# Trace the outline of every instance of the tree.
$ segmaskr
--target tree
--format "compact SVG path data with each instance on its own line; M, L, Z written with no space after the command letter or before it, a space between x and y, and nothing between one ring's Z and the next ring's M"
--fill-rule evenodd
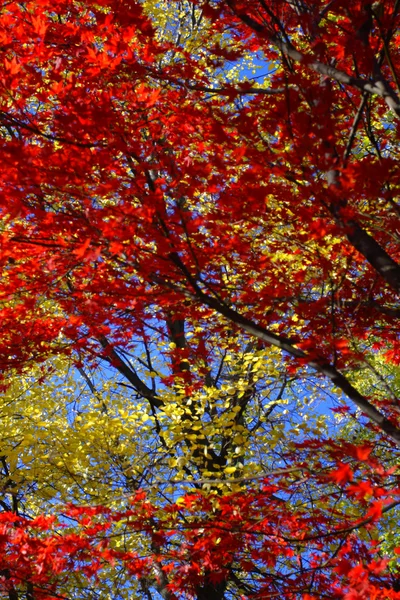
M110 470L117 470L124 493L132 493L149 477L197 479L196 489L211 485L210 496L240 495L250 472L301 469L278 474L279 483L265 483L266 492L250 493L249 523L266 497L277 496L267 517L279 527L284 513L288 519L286 536L308 565L293 572L288 554L278 568L261 554L246 563L253 579L247 583L241 551L218 567L213 562L180 581L200 599L237 594L345 594L322 571L321 555L328 552L326 570L351 579L356 554L367 557L372 548L360 536L352 543L351 533L372 524L381 509L396 508L397 477L388 471L388 456L400 442L396 392L381 366L375 368L390 392L370 397L357 374L376 352L391 364L398 364L397 295L399 291L397 173L398 125L398 3L347 2L212 2L37 2L22 3L9 2L2 10L0 26L5 73L2 91L2 256L3 292L2 367L15 380L31 362L46 370L49 355L74 362L94 397L85 407L82 432L76 414L64 407L55 419L49 396L35 402L53 432L59 418L76 445L75 472L68 472L55 449L63 478L51 470L35 489L36 514L44 509L41 490L57 487L57 502L65 502L69 476L77 477L84 503L101 480L101 496L116 485ZM305 378L316 390L327 377L326 392L355 405L350 414L375 450L349 439L330 441L317 415L311 427L304 422L309 408L297 383ZM118 374L134 402L128 410L125 396L115 432L98 370L99 361ZM123 439L131 434L123 420L140 412L152 435L139 431L138 448L152 448L142 471L126 466L137 449L126 454ZM17 456L24 466L37 459L20 452L20 437L27 433L26 411L2 465L10 489L10 458ZM100 429L123 448L104 445L84 467L85 434L95 439ZM222 508L210 509L209 498L197 496L186 505L218 525ZM145 541L155 557L166 547L163 540L153 541ZM260 77L252 80L240 72L248 64L260 69ZM166 597L168 580L158 575L151 582ZM343 534L338 545L327 548L332 526ZM286 418L281 402L289 401L299 414ZM154 495L149 502L165 511L165 501ZM367 469L374 486L360 488ZM302 546L292 529L299 529L307 542ZM188 563L196 550L189 535ZM369 571L379 578L385 562ZM366 593L351 581L353 595ZM15 410L6 411L15 428ZM33 419L34 436L43 427ZM53 444L52 435L37 438ZM373 499L375 514L365 507ZM340 506L342 525L335 523Z

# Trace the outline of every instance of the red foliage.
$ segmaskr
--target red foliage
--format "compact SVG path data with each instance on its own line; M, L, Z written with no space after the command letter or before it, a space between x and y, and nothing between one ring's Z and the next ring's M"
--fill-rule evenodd
M0 514L0 568L2 575L1 587L5 590L23 590L28 582L33 588L35 598L52 599L63 595L68 587L68 574L78 572L88 579L96 578L107 565L123 564L131 575L140 578L147 577L162 558L162 571L169 577L167 587L172 598L193 598L204 581L214 584L230 579L232 567L246 573L257 572L257 587L243 598L264 598L277 593L284 599L307 597L306 590L312 590L316 597L326 596L339 599L368 598L399 600L400 592L395 591L386 560L379 557L374 541L361 541L357 533L381 516L382 507L389 506L386 500L372 503L368 511L368 502L364 501L366 514L362 520L340 519L333 509L310 512L301 504L292 503L290 512L284 497L298 485L312 482L314 476L303 473L289 484L284 473L264 480L260 487L221 496L208 496L203 493L187 494L175 503L163 507L150 504L142 491L131 498L129 511L116 512L104 507L66 507L61 520L45 517L30 520L8 512ZM130 536L146 535L158 549L151 557L140 557L137 553L113 548L112 523L124 524L126 546ZM398 490L389 494L381 490L395 505L400 502ZM352 494L355 485L342 488L343 503L347 493Z
M209 325L222 332L225 318L266 344L277 344L294 359L293 370L306 363L331 379L383 431L399 443L398 415L389 400L376 407L357 395L344 374L360 359L369 339L394 365L399 363L398 309L392 299L400 290L398 234L399 214L395 196L400 185L400 172L397 167L399 128L399 2L392 0L375 4L369 0L288 2L224 0L200 2L211 32L229 32L234 49L212 39L201 57L157 36L140 0L88 0L83 3L66 0L10 1L0 9L0 110L1 140L0 185L2 294L0 348L2 370L45 359L52 352L70 351L95 356L113 352L101 339L128 346L133 335L164 310L195 323L203 316L218 315ZM258 597L266 597L279 585L279 597L311 596L307 592L333 598L400 598L385 578L385 563L374 559L374 548L351 535L335 559L323 555L330 522L317 513L288 512L286 503L275 502L268 488L261 494L256 491L220 498L215 518L210 520L208 500L201 496L189 497L173 511L188 513L193 528L167 521L166 532L183 542L169 557L171 591L193 593L207 569L216 583L222 581L233 553L244 572L266 565L268 576L260 577ZM99 534L106 533L106 521L92 521L86 510L80 533L51 534L51 523L2 514L2 584L10 589L24 581L49 590L36 593L49 599L66 572L77 569L93 577L104 561L122 559L137 576L149 569L154 557L145 560L98 545ZM210 74L249 53L258 52L267 65L281 64L268 78L268 86L258 91L252 81L225 85ZM377 489L354 479L353 467L342 454L325 479L347 487L347 493L362 500ZM157 509L142 503L139 513L129 513L129 524L153 536ZM179 348L170 355L175 371L182 370L189 386L198 383L182 366L191 354ZM385 498L383 491L365 514L371 523L379 518ZM306 539L307 568L300 567L297 547ZM370 448L356 449L356 459L369 462ZM206 355L206 343L200 343L195 351ZM156 544L164 544L160 528Z
M399 255L391 234L399 224L390 191L398 187L398 169L385 145L397 142L396 129L387 125L390 97L371 91L372 102L356 120L354 106L361 102L363 86L373 71L371 50L382 53L385 36L394 37L399 18L393 2L386 2L384 16L372 18L370 2L330 3L328 20L321 16L329 8L323 1L309 2L300 17L291 4L222 2L205 10L215 30L229 29L238 46L235 56L260 48L269 62L286 53L291 70L280 69L270 77L271 94L255 94L250 84L229 85L229 92L205 97L204 88L212 85L211 75L194 76L198 58L186 53L183 61L168 61L164 70L159 70L159 58L172 52L171 43L155 41L154 31L139 2L89 2L74 8L64 0L33 2L22 5L10 1L2 11L0 23L4 69L1 98L3 123L0 204L5 226L1 239L4 298L17 298L2 310L3 366L22 364L27 358L45 356L61 332L81 348L87 338L112 331L115 341L125 344L146 315L146 305L176 308L185 296L218 310L226 304L264 328L274 324L282 335L290 335L293 322L287 315L298 315L293 340L308 350L306 360L335 360L337 367L350 362L354 352L347 338L349 329L361 339L371 334L390 343L394 361L398 351L391 300L397 273L378 265ZM373 113L377 154L354 152L356 128L362 129ZM234 293L221 277L220 255L243 282ZM65 316L42 314L37 304L44 295L55 301ZM399 49L390 45L391 61L380 64L393 98L391 64L395 66ZM211 66L216 55L225 61L227 49L211 44L203 60ZM212 205L205 211L181 199L198 197L211 193ZM21 345L16 320L28 327L27 343ZM320 75L332 60L334 49L335 65L330 77ZM382 249L383 257L371 257L373 240ZM360 30L372 20L368 45ZM332 278L341 283L324 292L321 286ZM230 101L245 94L246 102L238 109ZM289 264L274 258L281 251L291 258ZM299 254L313 267L307 275ZM318 252L306 247L311 239L318 243ZM338 85L348 72L355 80ZM389 285L376 282L376 269ZM294 46L309 43L300 56ZM328 172L336 173L335 185L329 184ZM261 144L260 131L270 142ZM333 296L335 319L330 318ZM207 292L212 287L214 303Z

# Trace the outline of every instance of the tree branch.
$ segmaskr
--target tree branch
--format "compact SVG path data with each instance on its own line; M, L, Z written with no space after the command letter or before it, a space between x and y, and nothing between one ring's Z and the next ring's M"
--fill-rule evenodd
M279 348L295 358L300 358L309 366L328 378L337 387L363 412L378 426L380 430L388 435L400 447L400 430L378 410L361 394L356 390L344 375L322 357L320 359L310 358L308 354L296 347L296 342L288 338L276 334L255 323L218 299L203 292L198 283L192 276L177 253L171 253L170 258L183 274L193 288L194 294L188 292L187 295L200 301L240 327L249 334L268 344Z
M145 383L141 380L133 369L128 366L118 354L108 341L106 337L102 336L99 340L102 346L106 351L109 362L114 365L119 372L123 375L142 396L148 400L151 406L159 408L162 406L162 402Z
M340 215L340 208L336 208L331 206L330 211L340 225L346 229L346 237L356 250L361 253L370 264L376 271L396 292L400 292L400 267L389 255L376 240L361 227L356 221L352 220L344 222Z
M331 66L317 60L313 60L312 56L301 53L289 42L285 42L276 35L269 34L265 26L248 15L235 10L232 0L226 0L227 4L239 19L250 28L258 34L267 34L270 42L274 45L286 56L295 62L301 63L305 64L308 68L321 75L331 78L340 83L383 98L390 109L400 118L400 99L385 79L381 77L370 80L352 76Z

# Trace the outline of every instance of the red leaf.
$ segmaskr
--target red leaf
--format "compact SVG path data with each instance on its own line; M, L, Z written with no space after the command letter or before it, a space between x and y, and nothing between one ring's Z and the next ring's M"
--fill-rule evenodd
M340 463L337 469L329 473L329 478L339 484L344 484L352 481L353 477L353 472L348 464Z
M379 501L374 501L376 502L372 503L367 513L367 518L371 518L372 522L379 520L382 515L383 502Z

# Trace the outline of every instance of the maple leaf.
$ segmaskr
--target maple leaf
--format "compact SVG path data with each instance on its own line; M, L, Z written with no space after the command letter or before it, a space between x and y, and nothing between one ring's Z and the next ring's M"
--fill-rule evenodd
M345 484L353 480L353 472L349 464L343 463L339 463L338 468L334 470L329 473L329 478L341 485Z
M91 243L91 239L87 238L84 243L79 246L73 250L74 255L75 255L79 258L83 258L87 252L88 249Z
M4 62L5 68L9 71L11 75L14 75L20 71L21 67L21 66L18 62L15 56L13 56L11 60L6 59L5 57Z
M366 516L371 519L372 522L378 521L381 518L382 514L382 509L384 505L382 501L376 501L371 504Z
M364 481L358 483L350 485L348 488L348 492L355 495L355 496L360 498L364 498L367 496L373 495L374 490L370 482Z
M367 461L372 451L372 447L368 445L363 445L365 446L357 446L355 449L355 453L358 460L363 461Z
M346 559L341 559L338 563L334 568L335 571L340 575L348 575L351 570L352 570L353 566L352 562L350 560Z
M32 18L31 19L34 27L34 31L40 36L44 36L45 33L48 27L46 20L39 15L37 16L32 16Z

